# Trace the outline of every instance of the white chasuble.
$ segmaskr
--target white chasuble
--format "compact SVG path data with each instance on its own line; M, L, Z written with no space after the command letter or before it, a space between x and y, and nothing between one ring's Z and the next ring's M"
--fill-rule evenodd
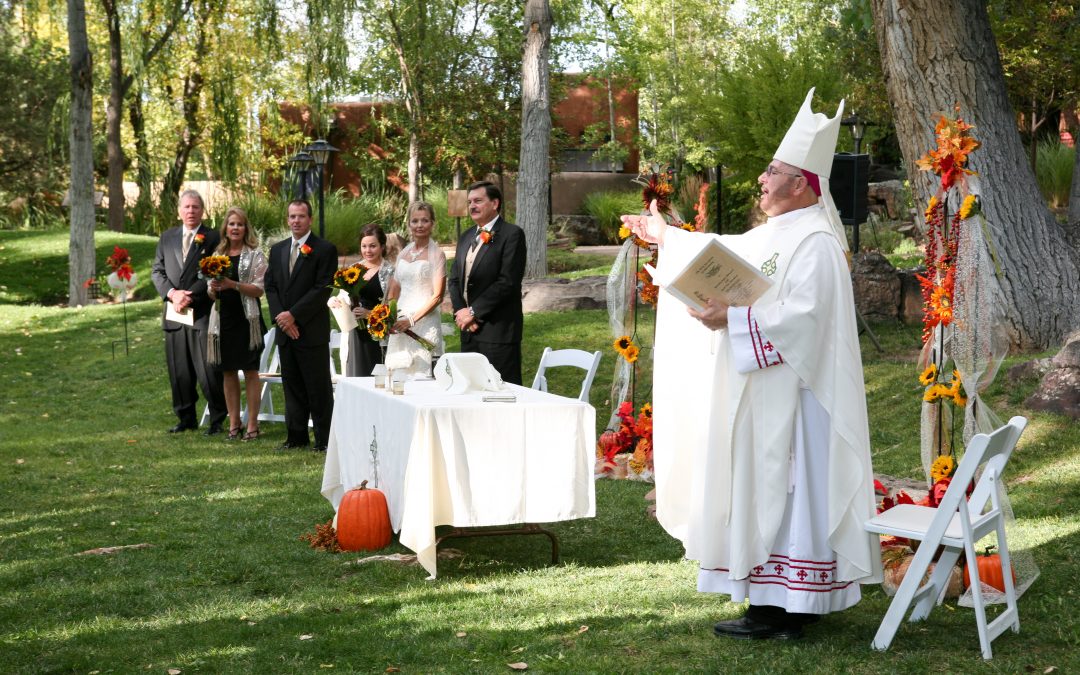
M666 530L685 544L687 557L699 561L702 570L718 573L731 580L748 580L767 565L777 568L775 554L790 556L788 530L796 526L798 500L808 495L818 497L823 523L819 538L833 556L830 569L784 569L798 580L828 572L828 589L848 590L853 582L868 583L881 581L881 561L877 540L862 529L863 522L875 513L863 379L850 279L846 261L819 205L778 216L746 234L720 237L726 246L770 275L775 285L750 308L731 308L729 318L747 321L748 311L760 330L759 348L769 347L777 357L746 373L738 373L728 330L710 331L688 315L684 305L666 292L660 295L654 356L654 457L657 491L657 517ZM668 230L659 258L661 279L684 266L710 237L673 229ZM852 604L850 595L841 601L795 602L791 611L826 612ZM797 455L799 437L811 446L811 452ZM736 338L742 349L755 349L751 341ZM799 481L815 483L809 492L800 489ZM750 598L756 604L791 604ZM802 410L816 403L821 415ZM814 463L814 471L800 471L806 462ZM732 588L701 587L735 594Z

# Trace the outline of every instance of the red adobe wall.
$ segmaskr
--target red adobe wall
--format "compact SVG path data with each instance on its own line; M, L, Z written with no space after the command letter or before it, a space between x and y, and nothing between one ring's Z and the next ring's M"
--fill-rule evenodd
M342 152L331 154L327 174L329 179L328 192L341 189L357 197L361 192L360 176L346 166L342 158L364 152L376 159L386 159L386 152L379 144L380 135L375 135L376 140L363 147L355 147L357 140L366 134L373 118L381 117L384 106L393 104L386 102L342 102L332 104L333 125L327 141ZM579 143L586 126L597 123L607 123L608 117L606 84L603 80L575 74L565 74L555 76L567 80L568 87L564 98L552 107L553 127L564 129L574 143ZM617 139L632 149L620 173L637 175L639 163L639 152L634 142L638 123L638 93L628 82L616 83L614 96ZM308 137L314 139L317 135L310 120L310 108L292 103L281 103L278 108L283 119L299 126ZM387 181L405 192L408 188L407 177L394 170L389 170ZM278 148L268 144L268 153L282 155L288 152L296 152L300 148ZM281 187L279 180L269 186L273 191ZM574 144L575 149L590 149Z
M554 126L565 130L571 138L579 141L586 128L595 123L608 124L608 109L606 84L604 80L581 74L563 74L558 76L566 81L567 91L563 99L554 105L552 112ZM622 173L638 174L639 152L635 143L635 136L639 121L638 94L630 82L613 80L616 135L617 140L631 148L630 153L622 168Z

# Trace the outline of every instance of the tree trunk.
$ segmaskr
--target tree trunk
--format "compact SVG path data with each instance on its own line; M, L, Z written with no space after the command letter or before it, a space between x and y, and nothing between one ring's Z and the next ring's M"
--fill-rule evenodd
M186 166L191 153L201 136L203 129L199 114L201 95L204 82L201 68L202 58L206 54L207 32L207 23L212 13L212 9L206 8L205 13L200 12L194 52L196 56L191 65L191 69L184 82L182 106L185 125L176 143L173 160L163 181L159 203L159 211L163 220L168 223L175 217L178 204L178 195L186 174Z
M1080 324L1080 266L1042 197L1026 157L1006 90L1002 68L986 9L982 0L956 0L944 3L933 0L872 0L875 28L897 134L915 196L924 205L937 188L935 175L917 170L914 161L935 146L934 127L937 113L951 114L957 104L961 115L976 126L973 133L983 146L971 155L971 168L978 173L978 192L1002 270L997 287L989 290L993 299L1002 307L1013 348L1042 349L1059 342L1068 331Z
M522 127L516 214L518 223L525 231L528 250L525 277L540 278L547 276L546 252L549 211L549 149L551 130L551 119L549 85L549 57L552 17L548 0L527 0L525 10L525 42L522 70Z
M1069 201L1066 236L1074 251L1080 254L1080 143L1076 143L1075 148L1075 156Z
M122 106L124 93L123 88L122 47L119 15L115 2L111 0L101 0L106 15L109 44L109 94L106 110L106 143L108 174L108 226L110 230L121 232L124 228L124 216L125 204L123 188L124 158L121 137Z
M132 127L135 143L137 167L136 180L139 190L139 194L133 212L133 220L139 227L141 232L148 234L159 234L162 229L154 225L157 221L153 216L152 179L151 163L147 136L145 129L145 120L142 104L142 92L137 87L129 107L129 120Z
M71 223L69 245L69 306L86 305L88 293L83 283L95 275L92 104L92 56L88 48L85 5L84 0L67 0L70 75L71 79L70 143L71 179L69 194Z

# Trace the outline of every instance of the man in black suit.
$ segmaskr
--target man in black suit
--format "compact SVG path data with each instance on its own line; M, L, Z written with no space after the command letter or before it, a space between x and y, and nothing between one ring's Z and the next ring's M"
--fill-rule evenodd
M336 246L311 234L311 205L305 200L293 200L288 206L288 224L292 236L271 247L265 279L265 292L271 316L278 329L275 338L279 351L286 407L287 439L280 449L304 448L308 446L308 418L312 419L314 434L314 450L324 452L328 442L333 406L333 392L330 371L330 317L327 301L331 293L330 285L338 263Z
M206 355L208 322L212 302L207 293L207 281L199 277L199 260L213 252L219 241L219 232L203 226L204 205L201 195L192 189L180 194L179 215L182 225L165 230L157 246L151 274L156 289L164 301L162 323L165 334L166 356L172 391L173 409L180 421L168 431L175 433L198 428L196 381L209 405L210 423L205 435L220 434L227 412L224 398L222 373L208 366ZM187 316L191 323L169 320L169 303L177 315Z
M521 385L521 346L523 323L521 289L526 261L526 243L523 230L501 217L502 196L498 186L486 181L472 184L468 189L469 214L476 225L464 233L458 241L456 255L448 282L456 322L461 332L461 352L478 352L486 356L505 382Z

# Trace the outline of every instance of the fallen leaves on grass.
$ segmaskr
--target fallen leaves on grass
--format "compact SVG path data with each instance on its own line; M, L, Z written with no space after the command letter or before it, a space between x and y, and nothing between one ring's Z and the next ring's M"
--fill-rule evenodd
M340 553L341 549L338 542L332 519L323 524L316 524L314 532L302 534L299 538L302 541L309 543L310 547L317 550L322 550L331 553Z
M510 669L517 670L528 670L528 665L524 662L516 662L507 664Z
M154 545L147 543L140 543L138 544L101 547L87 550L78 553L75 555L106 555L115 553L124 550L149 548Z
M304 641L313 639L313 634L303 634L299 636L300 640Z

